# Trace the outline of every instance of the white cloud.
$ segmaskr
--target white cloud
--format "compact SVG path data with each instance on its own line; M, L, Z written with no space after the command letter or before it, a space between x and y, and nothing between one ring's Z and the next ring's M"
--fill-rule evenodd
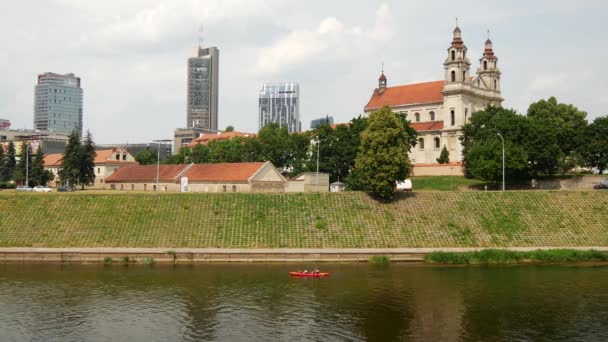
M293 30L270 46L260 48L257 59L256 71L261 74L276 73L282 70L298 65L317 64L323 61L344 59L353 54L358 54L376 48L378 44L389 40L392 35L390 14L388 4L384 3L376 11L374 27L366 30L356 26L347 29L344 23L335 17L327 17L323 19L315 30Z

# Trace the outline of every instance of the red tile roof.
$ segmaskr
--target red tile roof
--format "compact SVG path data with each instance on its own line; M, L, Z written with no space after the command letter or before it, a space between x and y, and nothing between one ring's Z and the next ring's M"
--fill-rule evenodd
M106 182L117 182L140 181L156 181L157 177L157 165L128 165L117 169L115 172L104 180ZM181 165L160 165L158 169L159 173L159 181L169 182L173 181L178 176L189 166L181 163Z
M443 121L433 121L431 122L418 122L410 123L410 126L416 130L417 131L435 131L442 130L444 126L444 125Z
M203 134L188 145L190 147L196 146L198 144L202 144L206 145L213 140L226 140L231 139L235 137L254 137L257 135L253 133L239 132L234 131L232 132L205 133Z
M191 182L219 181L232 182L247 182L257 171L261 169L265 162L252 162L248 163L228 163L206 164L194 164L184 175Z
M434 82L429 82L390 87L387 88L381 93L376 89L365 108L365 110L371 110L379 108L385 105L392 107L406 105L424 103L435 103L444 101L442 92L444 87L444 81L432 81Z
M44 156L44 166L48 167L53 166L60 166L62 157L63 157L63 154L59 153L55 154L49 154Z

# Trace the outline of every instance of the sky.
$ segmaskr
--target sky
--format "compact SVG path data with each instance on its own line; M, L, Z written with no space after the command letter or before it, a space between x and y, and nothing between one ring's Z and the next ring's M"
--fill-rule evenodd
M295 81L300 83L302 128L308 128L312 119L332 115L336 122L346 122L362 112L374 89L383 63L389 86L443 79L443 66L457 18L475 72L489 30L502 74L503 106L525 113L530 102L554 96L561 102L570 103L587 112L589 119L608 114L608 66L608 51L606 23L607 1L516 0L510 1L474 0L448 1L251 0L21 0L0 2L0 118L12 120L12 128L32 128L34 91L37 75L44 72L74 73L81 78L84 91L84 130L91 130L97 143L120 144L172 138L174 128L186 126L187 59L197 44L199 27L203 25L203 46L216 46L220 49L219 94L219 128L233 125L239 131L257 132L258 90L263 82Z

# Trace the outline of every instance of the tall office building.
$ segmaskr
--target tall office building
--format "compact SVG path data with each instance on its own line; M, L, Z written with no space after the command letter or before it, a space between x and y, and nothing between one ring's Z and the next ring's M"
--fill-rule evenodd
M83 91L80 78L71 73L63 75L48 72L38 75L38 82L35 88L34 115L34 128L37 130L60 133L70 133L76 129L82 136L83 122Z
M192 57L188 59L188 79L187 128L194 127L214 131L218 130L218 102L219 48L213 47L202 49L199 44L194 50Z
M261 87L259 95L259 129L270 123L278 123L281 127L286 126L289 132L301 132L301 126L299 108L299 87L298 83L263 83Z

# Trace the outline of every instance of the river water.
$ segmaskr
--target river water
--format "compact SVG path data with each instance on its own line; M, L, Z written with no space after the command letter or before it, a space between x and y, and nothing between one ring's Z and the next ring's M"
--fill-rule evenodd
M380 266L365 264L321 264L322 270L332 272L331 277L323 279L301 279L288 277L287 271L313 265L275 264L241 264L125 266L115 264L110 266L94 265L0 265L0 341L377 341L608 341L608 266L443 267L399 264Z

